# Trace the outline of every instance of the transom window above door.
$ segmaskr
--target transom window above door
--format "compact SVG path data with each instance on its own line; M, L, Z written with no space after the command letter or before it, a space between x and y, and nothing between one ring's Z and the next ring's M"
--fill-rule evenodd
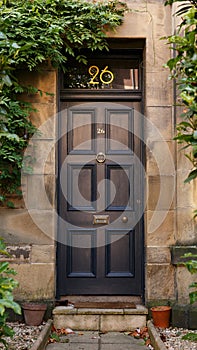
M69 62L69 67L64 76L63 88L66 89L111 90L120 90L141 91L141 79L142 61L141 52L137 52L137 50L119 50L115 49L105 53L101 52L95 54L95 52L88 54L85 51L85 55L87 58L87 64L75 62Z

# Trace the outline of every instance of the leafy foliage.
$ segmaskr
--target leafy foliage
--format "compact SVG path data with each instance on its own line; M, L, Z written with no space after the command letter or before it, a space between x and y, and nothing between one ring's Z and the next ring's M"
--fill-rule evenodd
M190 332L186 334L181 338L184 340L188 340L193 342L197 342L197 334L195 333Z
M184 182L187 183L197 178L197 44L197 0L189 0L186 4L184 0L168 0L164 5L170 5L176 2L181 3L177 12L176 13L177 16L181 16L181 22L177 34L169 36L167 39L171 49L176 52L175 53L174 57L169 60L166 65L171 70L171 78L176 80L180 95L182 106L184 106L183 113L179 116L183 119L177 126L177 133L175 140L184 145L183 148L187 150L186 156L192 164L192 168ZM197 255L189 253L184 255L184 258L192 258L183 263L191 274L197 274ZM191 304L197 301L197 281L188 286L194 290L189 294ZM197 217L197 209L194 212L194 217Z
M19 51L15 58L15 63L19 64L23 63L31 70L35 68L39 64L49 59L55 67L63 66L67 59L68 54L74 56L74 49L85 47L90 48L91 50L107 48L107 44L105 39L104 26L108 25L110 29L114 29L122 23L124 13L126 5L116 0L108 2L89 2L73 0L66 1L62 0L15 0L13 1L7 1L1 10L3 26L7 26L9 39L17 43Z
M176 2L181 2L181 4L177 7L179 7L178 11L176 13L177 15L181 15L185 13L193 7L191 6L195 6L197 5L197 1L195 0L190 0L186 2L186 3L185 5L185 1L181 0L167 0L165 3L165 5L171 5Z
M23 153L30 137L36 130L32 124L29 117L33 110L31 105L23 101L22 96L29 93L36 93L41 92L35 87L21 85L17 79L17 69L20 68L32 71L36 69L49 60L53 67L65 70L67 58L71 56L79 61L86 62L86 58L79 52L83 48L87 48L91 50L103 50L108 48L106 37L106 30L113 30L122 23L126 8L125 4L117 0L92 2L80 0L0 0L0 201L5 202L7 193L15 193L20 187L20 175L23 159ZM78 52L76 57L76 48Z
M177 126L177 134L175 138L179 143L183 144L183 149L187 150L186 157L192 162L192 168L185 181L186 183L194 180L197 176L197 44L197 0L190 0L186 5L184 0L170 0L165 3L167 4L171 4L175 2L179 2L182 4L176 14L181 17L182 20L178 30L177 34L169 36L167 39L171 48L175 53L174 57L169 60L167 64L171 72L171 78L176 80L180 95L181 100L183 107L183 112L181 115L182 121Z
M23 151L27 144L29 138L36 130L29 119L29 114L33 109L29 104L18 99L19 95L28 90L24 87L20 86L13 74L15 67L16 58L19 52L19 45L8 37L6 25L4 28L4 32L0 31L0 112L0 202L4 202L6 199L6 194L16 192L20 187L20 175L23 159ZM13 206L12 202L7 202L7 206Z
M16 303L13 299L13 291L17 286L18 284L16 280L11 277L11 276L16 274L15 270L14 270L9 267L9 263L5 261L1 261L0 264L0 342L4 344L5 348L7 348L7 344L5 339L4 338L4 337L9 336L13 336L14 332L13 331L6 323L7 318L6 309L12 309L15 313L20 314L21 314L21 309L18 303ZM10 254L7 251L6 247L2 239L0 239L0 255L7 256Z
M184 264L184 266L186 266L188 270L191 274L197 274L197 256L196 254L188 253L183 255L184 258L188 258L190 259L180 264ZM190 301L191 305L192 304L197 301L197 282L193 282L189 287L195 290L189 293Z

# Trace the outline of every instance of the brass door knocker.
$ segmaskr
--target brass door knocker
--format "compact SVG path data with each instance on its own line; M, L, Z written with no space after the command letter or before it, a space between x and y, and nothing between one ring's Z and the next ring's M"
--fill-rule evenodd
M99 152L96 157L96 161L99 163L104 163L106 159L106 157L104 153L100 152Z

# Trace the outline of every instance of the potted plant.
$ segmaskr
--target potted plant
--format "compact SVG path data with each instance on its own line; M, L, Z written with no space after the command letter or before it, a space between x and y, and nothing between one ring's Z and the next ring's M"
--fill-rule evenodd
M164 328L168 328L170 323L171 307L169 306L165 306L161 305L163 306L156 306L151 308L151 310L153 321L155 327Z
M22 304L22 308L24 317L25 323L30 326L37 326L41 324L43 320L45 312L47 308L47 304L46 304L43 302L26 302Z

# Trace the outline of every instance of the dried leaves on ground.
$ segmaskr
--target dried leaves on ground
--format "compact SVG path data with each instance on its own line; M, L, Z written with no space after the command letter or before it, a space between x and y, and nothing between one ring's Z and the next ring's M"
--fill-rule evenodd
M64 328L58 329L53 325L51 330L51 334L49 338L48 343L50 343L59 342L62 335L67 335L76 333L71 329L69 328Z
M153 346L152 348L150 337L148 332L148 328L147 327L143 327L141 328L137 328L133 331L131 332L127 332L128 335L132 336L137 339L143 339L145 343L145 344L149 350L153 350Z

